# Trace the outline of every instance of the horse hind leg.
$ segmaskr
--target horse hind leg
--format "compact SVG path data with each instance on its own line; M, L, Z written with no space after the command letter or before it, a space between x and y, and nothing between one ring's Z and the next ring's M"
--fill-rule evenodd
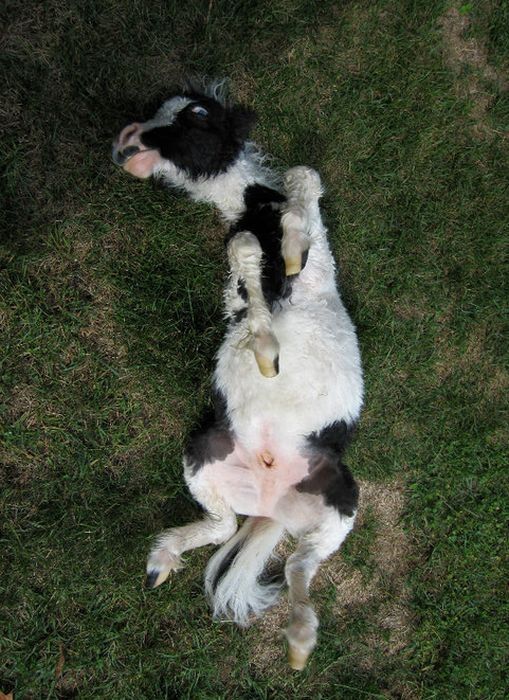
M323 505L322 497L315 497L320 499L321 504L316 513L316 526L307 530L299 537L297 547L287 560L285 567L285 575L288 586L290 609L289 621L285 632L288 642L288 657L290 666L296 670L302 670L305 666L309 656L316 645L319 622L316 613L311 604L309 592L310 585L321 563L340 547L353 526L355 515L351 516L342 515L335 508Z

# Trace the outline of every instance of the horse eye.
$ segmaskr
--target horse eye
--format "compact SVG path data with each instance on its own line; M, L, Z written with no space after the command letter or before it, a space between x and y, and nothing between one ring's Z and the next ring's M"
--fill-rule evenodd
M194 114L200 118L205 119L208 115L208 110L202 106L200 105L194 105L191 109L192 113Z

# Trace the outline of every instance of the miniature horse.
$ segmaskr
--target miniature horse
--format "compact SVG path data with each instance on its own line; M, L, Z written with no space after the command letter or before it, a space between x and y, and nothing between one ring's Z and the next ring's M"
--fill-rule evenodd
M226 240L230 274L224 293L227 329L216 358L213 380L213 412L190 437L184 456L184 476L190 491L206 512L202 520L161 533L147 558L147 585L157 586L182 566L181 555L188 550L210 544L221 545L206 565L205 588L216 617L232 619L242 627L276 601L282 584L267 575L267 567L274 549L287 532L298 541L284 568L290 603L290 617L286 633L291 667L302 670L316 643L318 620L309 600L309 585L321 562L338 548L352 528L358 503L358 488L343 460L344 450L361 411L363 392L362 372L356 331L341 301L336 284L335 266L319 211L320 181L316 172L302 166L288 171L281 184L248 137L255 116L249 109L226 103L216 86L205 90L189 89L169 98L149 121L127 125L113 144L113 161L138 178L156 177L187 192L193 199L215 203L229 226ZM248 516L238 530L237 515Z

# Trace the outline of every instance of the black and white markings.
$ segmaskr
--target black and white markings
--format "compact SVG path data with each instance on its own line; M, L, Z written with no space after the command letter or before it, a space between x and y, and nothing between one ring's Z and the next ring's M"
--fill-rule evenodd
M295 487L300 492L322 496L326 505L334 507L340 514L352 517L357 509L359 493L358 487L347 466L342 463L342 456L352 435L354 428L343 421L337 421L318 432L313 433L307 437L306 453L309 457L309 475Z
M162 157L172 162L176 167L185 172L192 178L208 177L222 173L235 161L255 121L255 113L247 107L238 106L228 107L205 95L184 92L181 97L189 102L176 115L171 124L161 124L145 130L141 135L141 142L149 148L156 148Z
M224 460L234 450L234 442L226 410L226 403L224 397L216 389L213 393L213 408L205 411L201 420L190 435L185 452L185 458L193 476L206 464Z
M240 231L249 231L256 237L261 247L263 255L262 261L261 280L263 293L269 308L273 307L277 300L289 296L289 282L285 274L285 266L281 251L282 232L281 223L281 206L286 200L285 196L276 190L260 184L248 186L244 193L245 209L238 220L231 227L227 237L227 242Z

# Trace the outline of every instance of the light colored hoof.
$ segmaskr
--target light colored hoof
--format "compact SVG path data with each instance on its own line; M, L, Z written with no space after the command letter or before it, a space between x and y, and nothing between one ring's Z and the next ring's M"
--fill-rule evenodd
M304 669L307 663L310 653L310 651L304 651L290 645L288 653L288 659L290 667L295 670L300 671Z
M297 257L291 257L285 258L285 273L287 277L299 274L302 268L302 255Z
M272 378L278 375L279 371L278 363L278 359L276 356L275 360L268 358L264 356L259 353L255 352L254 355L260 372L263 376L268 378Z

